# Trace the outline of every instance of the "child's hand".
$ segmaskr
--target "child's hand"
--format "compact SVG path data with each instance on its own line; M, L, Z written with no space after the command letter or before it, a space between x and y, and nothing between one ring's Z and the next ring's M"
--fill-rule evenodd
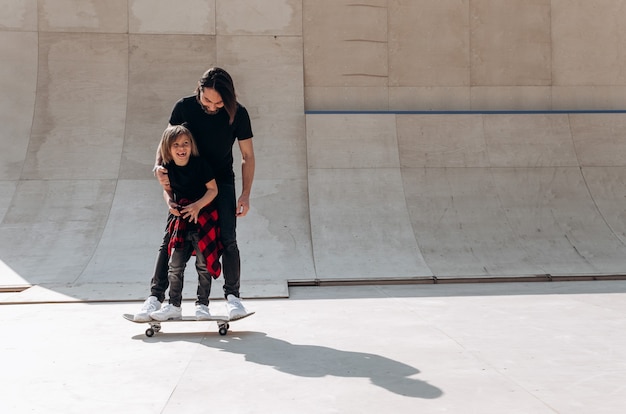
M197 203L191 203L180 210L182 217L193 223L197 223L199 213L201 209Z

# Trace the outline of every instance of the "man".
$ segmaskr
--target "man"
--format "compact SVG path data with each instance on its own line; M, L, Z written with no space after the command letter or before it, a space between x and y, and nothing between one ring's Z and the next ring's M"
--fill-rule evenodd
M255 169L255 161L252 140L253 135L249 115L245 107L237 102L234 85L231 76L223 69L215 67L205 72L199 82L195 95L182 98L174 105L169 122L170 125L185 125L191 132L197 144L200 156L207 160L215 173L218 190L217 205L219 216L218 220L223 248L222 260L224 277L224 292L230 319L239 319L248 313L239 298L240 280L240 255L236 239L236 218L246 216L249 210L249 200ZM170 237L166 234L158 255L154 275L151 282L151 295L144 303L140 312L135 315L135 320L150 320L149 314L159 309L165 297L165 292L168 286L168 266L167 245ZM242 192L236 201L232 149L237 139L242 157ZM157 150L157 155L154 172L161 185L165 188L169 185L167 172Z

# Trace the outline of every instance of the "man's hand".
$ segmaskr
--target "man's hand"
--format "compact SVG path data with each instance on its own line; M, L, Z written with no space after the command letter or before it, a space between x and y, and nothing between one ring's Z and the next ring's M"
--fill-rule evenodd
M168 205L169 211L170 213L176 216L181 216L181 212L180 211L181 207L175 202L170 198L168 201Z
M236 216L238 217L242 217L246 216L250 208L249 200L249 196L240 195L237 205Z
M155 168L155 175L158 180L160 184L165 190L169 190L170 189L170 185L168 173L167 169L161 166Z

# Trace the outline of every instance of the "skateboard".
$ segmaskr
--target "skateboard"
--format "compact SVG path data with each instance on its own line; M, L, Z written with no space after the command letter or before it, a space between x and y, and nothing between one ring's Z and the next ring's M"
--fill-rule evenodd
M148 321L134 321L134 314L123 314L123 318L134 323L146 323L150 325L145 332L145 336L151 337L156 333L161 332L161 323L178 322L210 322L212 321L217 322L219 334L223 336L227 334L230 327L230 322L238 321L254 314L256 312L251 312L242 317L230 320L227 316L214 316L208 319L197 320L194 316L184 316L180 319L174 319L163 321L150 320Z

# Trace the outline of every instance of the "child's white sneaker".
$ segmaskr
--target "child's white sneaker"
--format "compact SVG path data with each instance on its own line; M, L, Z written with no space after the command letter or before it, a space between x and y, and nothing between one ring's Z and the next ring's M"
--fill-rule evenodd
M196 305L196 310L195 314L196 320L207 320L211 319L212 314L211 316L208 306L203 304L200 304Z
M158 300L156 296L150 296L145 300L139 313L134 315L134 321L141 322L146 322L151 320L150 314L160 309L161 308L161 304Z
M151 318L158 321L162 321L173 320L182 318L182 311L181 307L179 307L169 304L164 306L159 310L155 311L150 314Z
M230 320L234 320L239 319L247 315L248 313L244 306L239 298L231 294L227 296L227 302L226 304L228 313Z

